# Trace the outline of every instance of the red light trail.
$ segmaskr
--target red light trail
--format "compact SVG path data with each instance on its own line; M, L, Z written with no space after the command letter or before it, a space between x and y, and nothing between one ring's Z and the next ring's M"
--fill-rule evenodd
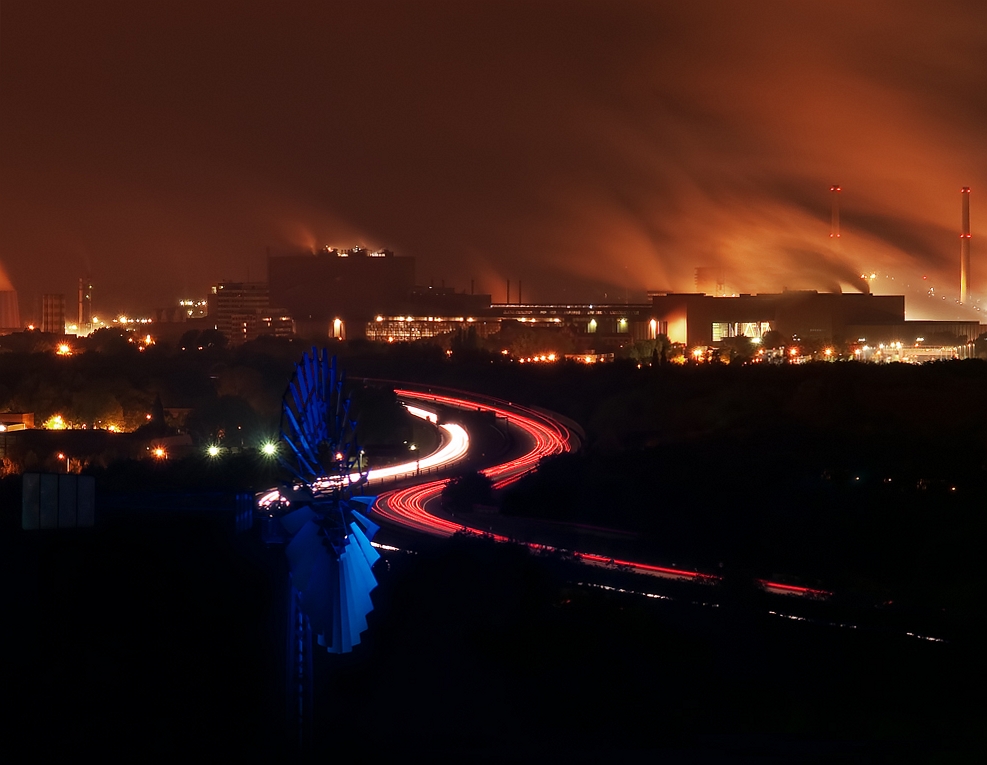
M756 581L762 588L769 592L774 592L780 594L795 595L819 598L828 598L833 594L827 591L792 585L788 585L760 579Z
M536 410L485 397L483 401L396 388L395 392L401 399L412 399L477 411L492 412L525 433L532 440L532 447L521 456L480 471L491 480L494 488L499 489L509 485L535 469L542 458L570 450L570 432L563 424ZM485 536L501 542L512 541L505 537L438 517L427 510L428 504L438 498L449 479L442 479L381 494L374 506L374 511L383 518L399 526L430 535L448 537L460 531ZM526 543L531 550L567 552L577 559L589 565L620 569L653 576L711 583L720 580L714 575L611 558L596 554L561 550L548 545Z

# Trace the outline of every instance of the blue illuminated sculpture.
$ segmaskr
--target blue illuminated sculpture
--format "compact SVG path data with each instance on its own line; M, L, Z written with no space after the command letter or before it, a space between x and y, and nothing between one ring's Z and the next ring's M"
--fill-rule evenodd
M344 394L344 376L337 370L336 358L314 348L297 365L283 400L278 460L291 477L281 491L282 507L290 511L280 520L291 539L286 548L290 569L289 640L294 642L295 659L289 658L289 671L310 681L310 643L313 632L330 653L346 653L360 642L360 634L368 628L366 618L373 607L369 594L378 584L371 570L379 555L370 543L379 528L364 515L376 498L352 495L353 489L366 483L367 471L355 437L355 421L349 417L349 401Z

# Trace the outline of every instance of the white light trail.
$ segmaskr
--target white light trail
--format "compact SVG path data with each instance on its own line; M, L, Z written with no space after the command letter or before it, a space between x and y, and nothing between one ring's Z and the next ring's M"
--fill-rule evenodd
M438 423L438 413L420 407L404 404L406 410L412 415L436 425L440 433L441 443L437 450L419 459L368 471L366 486L387 479L396 480L417 475L422 471L448 466L462 459L468 452L470 440L467 432L461 425L453 423ZM284 501L278 490L272 490L258 499L257 503L258 507L264 508L279 500ZM348 475L349 483L356 484L360 478L358 473ZM328 481L316 482L316 488L326 488Z

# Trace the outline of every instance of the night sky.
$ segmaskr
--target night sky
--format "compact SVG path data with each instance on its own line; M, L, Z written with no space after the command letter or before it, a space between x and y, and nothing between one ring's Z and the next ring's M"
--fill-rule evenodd
M418 281L488 291L503 301L506 280L523 279L526 300L642 300L646 289L692 290L696 266L722 266L732 290L857 289L862 271L882 273L874 290L909 294L909 318L973 316L939 301L958 292L960 186L972 186L974 291L987 293L987 251L978 233L987 222L987 5L981 0L950 2L507 2L311 2L166 0L146 2L5 0L0 8L0 260L27 316L42 292L64 292L73 304L77 278L89 270L95 283L96 311L145 311L202 295L218 279L264 279L266 247L366 244L417 257ZM842 184L843 234L840 252L831 251L829 186ZM911 297L932 283L937 298Z

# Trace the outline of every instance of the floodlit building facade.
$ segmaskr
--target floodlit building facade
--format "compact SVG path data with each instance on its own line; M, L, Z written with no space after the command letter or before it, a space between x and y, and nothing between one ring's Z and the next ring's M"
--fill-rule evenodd
M659 333L667 335L671 341L692 346L706 346L735 336L759 337L775 329L787 338L797 337L803 340L832 340L836 338L849 339L850 326L893 324L904 324L904 296L896 295L881 296L858 293L847 294L810 291L786 291L774 294L743 294L732 297L717 297L699 293L682 293L660 292L651 293L653 315Z
M232 345L238 345L256 338L263 334L290 336L292 332L291 318L286 312L271 308L269 302L269 290L266 282L222 282L213 287L207 301L207 315L217 330L227 337Z

